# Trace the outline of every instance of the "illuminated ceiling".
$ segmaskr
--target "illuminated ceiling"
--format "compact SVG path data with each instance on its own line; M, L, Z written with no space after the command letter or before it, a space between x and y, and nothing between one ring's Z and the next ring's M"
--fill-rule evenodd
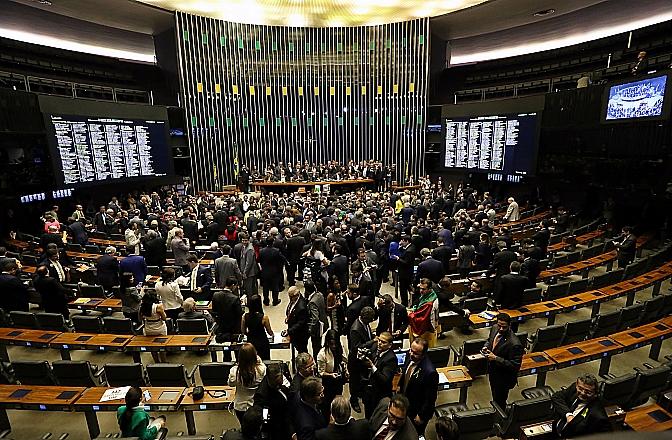
M176 10L234 22L264 25L278 25L304 27L328 27L374 25L404 21L424 17L432 17L457 11L487 2L489 0L138 0L138 1L172 11Z

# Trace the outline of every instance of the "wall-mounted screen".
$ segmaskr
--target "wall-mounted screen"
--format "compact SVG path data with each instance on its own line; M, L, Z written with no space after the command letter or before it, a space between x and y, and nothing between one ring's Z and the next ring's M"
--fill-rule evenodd
M669 110L668 75L664 74L660 75L650 76L635 81L623 82L609 86L606 92L606 102L603 117L606 122L624 121L642 119L660 119L665 117Z
M466 117L451 117L445 119L445 143L444 154L442 158L444 167L448 169L463 169L473 172L494 173L505 176L526 176L533 175L535 171L538 146L540 113L535 112L528 113L502 114Z

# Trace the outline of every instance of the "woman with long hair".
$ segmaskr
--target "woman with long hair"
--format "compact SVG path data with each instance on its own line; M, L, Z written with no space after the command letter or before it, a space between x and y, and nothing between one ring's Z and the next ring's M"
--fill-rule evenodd
M123 272L119 278L119 291L121 299L123 316L130 319L136 324L140 323L139 312L142 295L144 289L143 287L139 293L134 281L134 275L130 272Z
M273 332L271 326L269 317L264 314L261 297L258 295L253 295L247 299L248 312L243 315L242 319L241 332L247 336L247 342L251 343L255 348L259 357L263 360L270 360L270 345L268 337L273 337Z
M165 431L165 416L160 416L154 424L150 428L151 419L149 415L141 404L142 396L142 390L138 387L133 386L127 392L125 396L125 404L118 408L117 413L118 424L120 428L122 437L136 437L142 440L152 440L156 439L161 431Z
M145 336L167 336L167 331L166 321L167 317L164 307L156 293L152 292L148 292L143 295L140 306L139 314L144 326L143 331ZM162 351L160 352L150 352L155 363L166 363L166 353Z
M184 300L179 286L175 280L175 272L173 268L166 267L161 270L161 279L155 283L155 290L157 294L161 299L167 316L174 320L178 319L178 315L183 311L182 306Z
M342 395L344 383L348 381L348 376L346 360L347 359L340 341L340 335L335 330L331 329L325 333L324 341L324 345L317 355L317 362L318 374L321 378L324 389L323 407L321 409L327 418L329 417L330 405L334 397L338 395Z
M345 290L343 289L337 276L331 276L331 285L326 300L327 311L331 324L331 329L335 330L338 334L343 334L345 330L345 312L347 301L347 296L344 294Z
M253 405L253 401L254 395L266 373L266 366L259 357L255 348L251 343L245 343L239 350L237 355L238 361L237 365L231 368L228 380L228 385L236 388L236 392L233 404L236 416L240 423L246 410Z

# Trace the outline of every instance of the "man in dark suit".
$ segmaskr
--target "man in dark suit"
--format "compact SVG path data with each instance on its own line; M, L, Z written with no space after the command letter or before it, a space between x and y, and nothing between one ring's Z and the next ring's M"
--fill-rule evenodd
M332 400L330 408L333 423L327 427L316 431L315 436L317 440L347 440L370 439L370 425L367 419L354 420L351 416L351 407L349 401L344 397L339 395Z
M88 244L88 237L84 223L71 217L72 218L68 218L68 231L72 237L73 243L79 244L83 246Z
M328 269L330 276L335 276L339 281L341 286L347 286L349 278L349 270L348 257L342 254L342 248L339 244L334 244L332 248L333 252L333 257L328 267Z
M416 247L412 244L409 235L406 235L401 238L399 250L401 256L395 257L398 263L398 275L399 289L402 305L408 306L409 292L413 278L414 267L417 254Z
M573 438L590 434L611 431L611 425L604 408L598 397L598 380L591 374L586 374L579 377L575 383L564 389L554 393L551 397L555 414L554 431L560 438Z
M378 300L377 309L377 314L378 324L376 328L376 334L379 335L385 331L390 332L395 339L404 337L408 327L408 313L405 307L400 304L395 303L391 295L385 294Z
M241 330L241 320L243 313L239 295L233 291L238 287L237 281L233 278L227 278L224 289L213 294L212 303L212 314L217 324L216 341L219 343L234 341L234 335L240 334ZM223 357L224 361L231 361L231 356L230 351L223 351Z
M189 277L189 284L188 286L194 299L198 301L211 301L211 292L210 290L212 282L212 278L210 266L201 266L196 255L190 254L187 258L187 264L191 270Z
M350 284L348 287L347 295L350 302L345 311L345 329L344 333L347 335L353 323L358 319L363 308L368 305L368 298L361 297L358 284Z
M115 286L119 285L119 262L116 257L116 248L109 246L105 250L105 254L97 259L96 263L97 279L99 284L108 292Z
M365 394L363 400L365 408L365 416L369 419L381 398L391 397L393 392L393 379L398 370L397 358L391 348L393 339L389 332L383 332L373 340L363 344L362 348L368 351L373 357L366 355L359 357L365 371L362 376L366 385L365 390Z
M36 271L36 275L33 279L33 285L42 298L42 306L45 312L62 314L65 320L69 320L69 312L68 305L70 294L57 279L50 276L47 266L39 266Z
M288 294L290 302L286 310L286 318L287 330L283 331L282 335L290 337L290 342L298 353L303 353L308 351L307 347L308 343L309 335L308 327L309 319L307 304L298 287L293 286L288 289Z
M258 288L257 279L259 275L259 266L257 262L254 248L247 234L241 233L239 235L241 248L240 251L240 266L243 282L242 286L245 294L250 296L258 293Z
M61 283L69 281L69 268L65 263L61 261L60 256L60 251L57 249L52 247L46 250L47 259L44 262L48 269L50 276L56 279Z
M407 414L410 404L407 398L399 393L389 398L385 398L381 400L372 415L369 419L371 427L371 440L406 440L417 440L419 436Z
M6 313L13 311L29 311L28 289L17 276L18 270L18 265L15 259L7 258L2 263L0 278L0 307Z
M431 361L427 356L427 351L429 347L427 340L417 337L412 342L401 371L401 376L398 384L399 392L407 397L410 405L407 414L408 418L412 421L418 433L424 436L425 429L434 412L438 389L439 376Z
M549 228L550 220L542 220L538 231L531 237L533 242L535 246L540 248L543 253L543 258L545 258L547 254L547 250L549 243L551 234Z
M126 247L127 256L123 258L119 264L120 273L127 272L131 272L134 276L134 284L144 283L148 272L146 261L143 256L135 254L135 246L131 245Z
M260 278L263 291L264 305L269 306L269 290L272 294L273 302L273 306L280 304L279 293L280 285L284 284L283 275L283 267L287 265L287 261L279 249L273 246L274 240L272 237L267 237L264 249L260 249L258 262L260 266Z
M157 231L150 229L147 233L143 244L144 250L144 256L148 266L157 266L161 268L166 265L166 254L167 252L164 238L163 240Z
M626 226L622 228L622 235L613 242L618 251L617 261L619 268L623 268L635 260L636 252L636 242L637 238L633 233L631 227Z
M514 261L510 263L510 273L503 275L494 296L494 300L497 307L507 309L514 309L520 307L522 302L522 295L528 284L528 279L520 273L521 263Z
M313 376L307 378L302 382L299 394L295 396L292 405L291 418L296 434L297 440L315 440L315 431L327 427L328 422L321 413L318 407L321 403L324 395L324 388L319 378Z
M362 366L358 357L358 349L368 342L372 340L372 332L369 325L374 319L375 315L373 308L367 306L362 309L358 318L350 325L348 333L348 370L350 374L350 402L353 409L357 412L361 412L361 408L359 405L359 398L363 396L362 381Z
M559 234L563 233L568 230L570 221L569 215L564 207L558 207L558 214L553 221L555 225L554 233Z
M282 363L272 363L268 365L265 376L258 388L254 396L254 407L268 408L268 432L270 440L290 440L294 431L289 421L290 417L289 399L291 396L288 387L283 384L286 379L282 372Z
M450 269L450 261L452 257L453 253L453 249L444 243L445 238L443 236L439 236L437 239L438 246L432 250L431 254L433 259L437 260L441 262L443 266L444 273L449 273Z
M495 275L495 278L493 282L493 286L494 292L496 292L501 281L501 277L509 273L511 262L516 261L517 257L516 253L507 249L507 244L503 241L498 241L497 244L499 251L494 255L492 263L490 267L484 276L490 276Z
M365 301L368 306L373 306L374 302L374 284L368 271L365 271L361 261L358 260L352 263L350 270L352 274L352 283L358 286L359 294Z
M429 249L427 248L423 248L420 253L423 261L419 263L416 275L415 276L415 283L417 284L421 278L427 278L436 284L440 281L444 274L443 264L439 261L433 258Z
M511 317L505 313L499 313L496 318L497 324L492 328L489 336L482 350L482 354L488 359L488 377L493 400L496 403L503 409L506 408L508 393L517 383L517 376L521 366L524 349L520 341L511 329Z
M306 244L305 240L302 236L298 235L298 230L295 226L290 229L291 236L287 238L285 250L287 261L286 273L287 271L287 279L289 286L293 286L295 283L296 272L303 249Z
M223 287L227 279L231 278L235 278L239 284L242 282L242 275L236 259L230 257L231 248L227 243L221 247L222 256L215 260L215 279L218 287Z

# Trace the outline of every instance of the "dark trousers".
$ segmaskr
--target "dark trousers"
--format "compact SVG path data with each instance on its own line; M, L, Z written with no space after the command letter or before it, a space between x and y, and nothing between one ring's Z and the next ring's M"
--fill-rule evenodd
M409 296L409 290L411 286L412 280L413 279L409 278L398 276L399 289L399 293L402 306L403 305L407 308L409 304L408 302Z
M258 286L257 279L256 275L251 277L247 277L247 278L243 280L242 286L243 288L243 292L249 297L253 295L258 294Z
M350 402L354 405L355 403L359 404L358 399L362 396L361 373L361 369L360 362L355 355L349 355L348 358L349 386L350 398Z
M264 284L263 289L263 297L265 301L269 301L269 291L273 293L272 294L273 302L277 302L279 297L279 291L277 286L265 286Z
M298 263L298 261L288 261L288 264L286 268L287 275L287 279L289 286L294 286L295 284L296 274Z
M498 404L502 409L506 409L507 400L510 389L505 385L503 385L496 380L493 380L488 376L491 391L492 395L492 400Z
M312 335L311 338L311 342L313 353L313 358L316 360L319 352L322 347L322 336Z
M300 353L307 353L308 351L308 340L306 339L304 340L292 340L291 343L294 348L295 349L297 354Z

